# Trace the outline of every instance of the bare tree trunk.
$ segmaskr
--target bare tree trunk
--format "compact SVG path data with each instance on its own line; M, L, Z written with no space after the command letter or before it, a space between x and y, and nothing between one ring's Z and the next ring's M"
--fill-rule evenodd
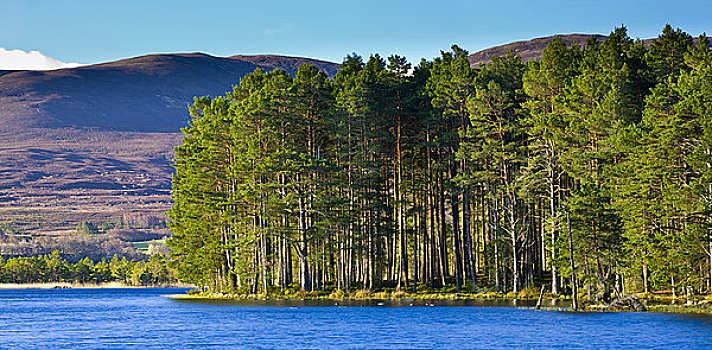
M567 218L567 222L569 238L569 248L570 254L571 274L572 296L572 307L574 311L577 311L579 307L578 302L578 293L576 273L574 255L573 241L569 213L566 213Z
M709 274L710 272L709 281L709 287L708 292L712 292L712 239L709 243L709 250L708 254L709 258Z
M451 203L451 213L453 221L452 226L453 246L454 266L453 266L456 282L456 288L457 292L461 292L462 276L462 260L460 252L460 240L459 219L460 221L459 211L458 194L456 193L454 181L453 182L454 173L452 164L448 164L449 170L449 176L451 184L450 197Z
M444 187L442 176L438 173L439 193L438 191L439 203L439 217L440 221L439 228L439 250L440 270L442 286L445 286L446 282L446 278L449 274L448 258L447 253L446 229L445 208L445 195L443 185Z
M553 167L550 163L550 195L549 202L550 206L551 234L551 280L552 284L551 289L552 294L558 294L559 292L558 273L557 268L555 263L557 256L556 242L558 234L556 227L556 199L555 176Z
M305 205L303 196L300 196L298 203L299 207L299 231L302 235L301 240L301 248L299 253L300 271L300 281L303 291L311 291L311 280L309 272L309 268L307 260L308 248L307 229L306 224Z
M369 210L369 227L368 232L369 236L368 241L368 257L367 261L368 263L367 270L368 268L367 279L368 283L367 285L369 290L373 290L374 286L375 270L375 264L374 260L375 252L375 226L375 222L372 210Z
M643 287L645 293L647 293L649 292L648 275L647 263L644 261L643 260L642 267Z
M539 310L541 307L543 296L544 291L545 287L543 283L540 290L540 292L539 297L538 297L536 305L536 309Z
M508 229L510 237L512 249L512 273L513 291L516 293L520 291L520 267L519 252L520 248L519 244L516 221L517 223L516 214L517 216L516 198L512 199L508 199L512 202L508 203L509 209L509 218Z
M472 240L472 235L471 224L470 220L471 216L470 207L470 192L468 187L463 188L463 234L466 241L466 253L468 261L468 265L470 277L473 284L473 288L477 290L477 278L475 268L475 260L473 256L474 254Z
M501 291L501 277L500 273L499 250L499 240L498 235L499 215L498 200L494 199L495 206L494 211L493 215L494 215L492 222L492 233L494 261L495 283L495 287L497 292Z

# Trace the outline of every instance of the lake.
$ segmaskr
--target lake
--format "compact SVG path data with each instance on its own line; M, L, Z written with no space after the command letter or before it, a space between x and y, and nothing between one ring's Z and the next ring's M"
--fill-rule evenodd
M7 349L259 349L304 349L325 348L348 349L538 349L543 348L578 349L712 349L712 316L648 313L576 313L541 311L510 307L451 306L404 306L400 307L376 306L266 306L247 303L205 303L177 301L160 297L164 294L181 293L186 289L59 289L55 290L0 290L0 349Z

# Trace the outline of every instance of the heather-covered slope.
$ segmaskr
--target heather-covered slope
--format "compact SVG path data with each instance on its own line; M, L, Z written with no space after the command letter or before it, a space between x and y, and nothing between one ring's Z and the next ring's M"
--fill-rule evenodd
M0 77L0 122L16 128L37 127L87 127L115 131L154 132L177 132L188 120L186 105L190 104L194 96L223 94L244 75L258 68L269 70L280 68L292 73L304 62L315 63L327 73L333 74L339 65L326 62L296 58L273 56L238 56L234 58L222 58L201 54L171 54L167 55L151 55L91 66L50 71L22 71L6 73Z
M540 59L544 50L549 43L556 38L560 38L569 48L574 42L581 47L585 46L586 41L592 37L600 42L604 40L606 36L595 34L567 34L563 35L555 35L516 42L508 44L493 47L473 53L468 56L469 61L472 66L478 66L484 64L490 63L491 58L495 56L505 56L510 50L521 57L523 61L537 60ZM645 39L643 41L646 45L656 39ZM694 37L693 41L696 46L699 38Z
M605 37L601 35L589 34L569 34L567 35L557 35L516 42L490 48L473 53L468 57L471 65L476 66L488 63L493 56L504 56L511 50L525 61L541 58L542 53L548 44L553 40L558 37L568 46L572 45L575 42L582 47L590 37L594 37L599 40L603 40Z
M233 58L222 58L197 53L187 54L151 55L84 67L51 71L0 71L0 169L0 233L39 234L69 234L74 232L77 224L86 221L98 224L121 221L129 227L146 228L163 220L170 203L170 181L172 169L173 148L181 142L180 128L186 126L189 119L187 108L195 96L222 95L243 76L257 68L268 70L280 68L292 73L303 63L310 62L332 76L338 68L337 64L316 60L277 56L237 56Z

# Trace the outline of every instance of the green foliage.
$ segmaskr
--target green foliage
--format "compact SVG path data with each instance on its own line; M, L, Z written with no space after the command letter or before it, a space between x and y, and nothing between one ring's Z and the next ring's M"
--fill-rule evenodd
M78 234L89 235L98 234L99 230L93 223L84 221L79 224L78 223L76 230Z
M645 55L645 60L657 82L664 82L670 77L676 78L681 72L689 69L685 63L685 54L690 51L693 44L692 37L679 29L675 30L669 25L666 25L661 34L656 40L650 43L649 49Z
M105 222L100 225L98 229L103 232L115 228L117 225L115 223L109 222Z
M616 28L605 40L589 39L583 47L555 39L548 45L541 60L525 63L512 52L481 67L471 68L467 53L456 45L430 62L424 60L413 68L403 57L371 55L366 62L356 54L347 56L333 80L311 65L302 66L293 77L280 70L248 74L224 97L197 97L190 109L191 122L176 153L169 241L179 278L209 291L253 295L309 296L322 293L345 295L355 287L368 297L384 291L399 295L408 283L416 289L443 287L447 293L484 286L527 298L537 294L534 284L551 283L553 294L577 284L586 288L585 295L605 297L625 289L712 288L710 272L712 225L712 58L705 36L695 46L689 34L666 26L659 38L648 45L630 38L625 27ZM156 283L164 274L147 262L126 266L112 258L107 271L134 284ZM108 278L104 264L94 264L94 280ZM89 263L72 268L83 271Z
M50 254L31 257L16 257L5 260L0 256L0 283L41 283L58 282L91 283L97 284L115 281L137 286L158 285L166 285L178 282L175 270L169 266L169 262L166 257L158 254L151 256L148 262L129 260L115 256L108 262L104 259L95 263L87 257L74 263L70 262L62 257L57 250ZM138 271L138 278L134 278L134 271Z

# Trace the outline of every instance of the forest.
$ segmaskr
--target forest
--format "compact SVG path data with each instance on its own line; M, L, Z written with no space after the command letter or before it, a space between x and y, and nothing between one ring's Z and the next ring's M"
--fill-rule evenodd
M515 53L493 58L491 64L471 68L467 51L455 46L432 60L412 65L403 57L372 55L366 60L356 54L348 55L333 79L306 63L292 76L280 70L252 72L224 96L196 98L190 110L191 121L176 152L169 243L180 280L217 292L278 294L295 287L305 292L369 290L418 291L426 289L466 292L515 292L543 286L553 294L586 293L590 299L634 291L709 292L712 288L712 55L706 35L697 38L668 25L654 41L631 40L625 27L616 28L606 39L568 47L558 38L549 43L540 60L524 62Z
M5 259L0 255L0 283L26 284L33 283L66 282L84 284L99 284L107 282L119 282L134 286L163 286L177 283L176 271L169 266L170 262L168 258L160 254L155 254L145 261L139 260L128 260L115 254L111 260L103 259L96 262L86 257L73 263L64 258L58 251L54 251L50 254L33 256L29 257L16 257Z

